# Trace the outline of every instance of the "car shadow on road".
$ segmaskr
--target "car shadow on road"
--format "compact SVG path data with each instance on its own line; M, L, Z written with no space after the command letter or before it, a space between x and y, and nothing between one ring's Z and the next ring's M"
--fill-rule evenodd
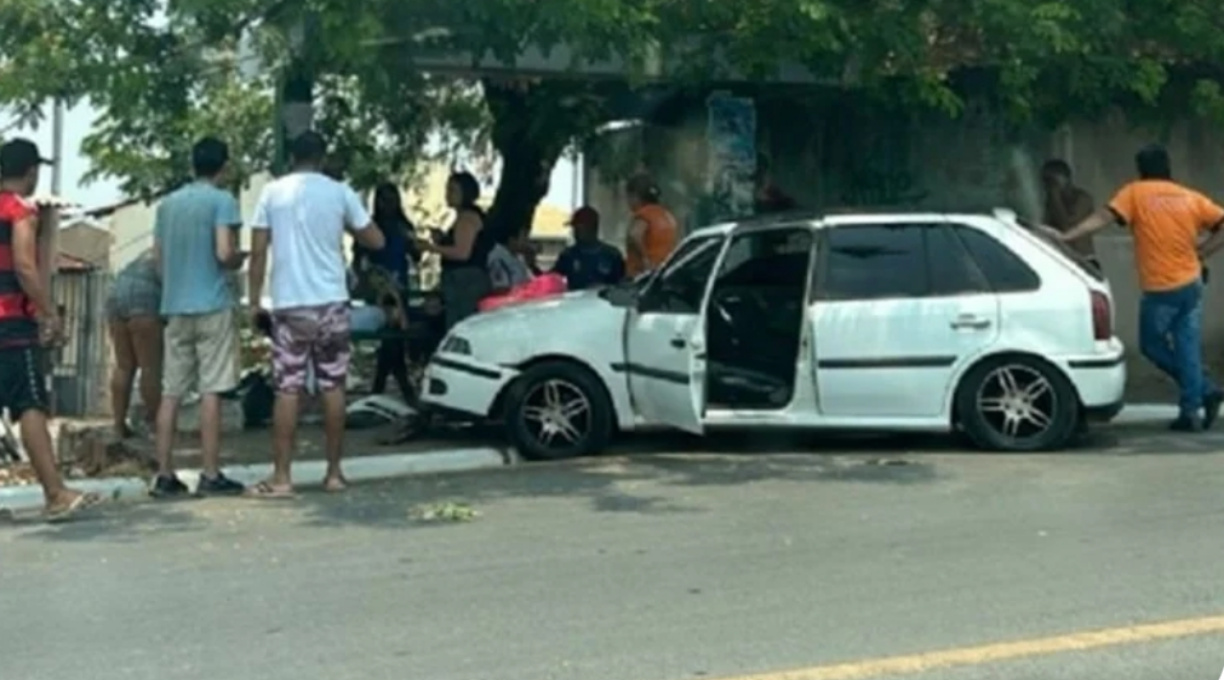
M792 449L772 448L769 456L753 455L764 447L779 447L779 440L737 442L721 438L713 451L708 440L669 434L622 443L605 456L557 463L529 463L494 471L424 476L359 484L343 495L306 494L300 499L307 524L324 527L360 526L398 529L413 525L442 526L455 522L446 520L420 521L421 511L444 514L449 508L462 515L464 507L480 512L492 505L517 500L576 500L592 512L649 515L669 515L706 511L703 506L666 489L678 486L740 486L771 481L830 483L915 484L934 482L939 476L933 463L892 455L837 456L806 453L775 453Z

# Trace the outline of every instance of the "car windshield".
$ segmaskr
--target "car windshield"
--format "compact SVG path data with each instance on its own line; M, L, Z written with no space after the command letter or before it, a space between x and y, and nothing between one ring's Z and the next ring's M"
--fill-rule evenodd
M1021 217L1015 217L1016 223L1056 250L1061 254L1094 279L1098 281L1105 281L1105 277L1099 268L1081 253L1077 251L1066 243L1051 236L1049 231L1052 227L1041 225Z

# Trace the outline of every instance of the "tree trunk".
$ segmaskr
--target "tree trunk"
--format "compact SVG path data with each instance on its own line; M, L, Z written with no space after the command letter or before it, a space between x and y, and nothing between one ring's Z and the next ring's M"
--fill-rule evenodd
M560 153L550 154L536 141L526 136L521 136L495 146L501 158L502 163L497 190L488 214L488 227L499 242L503 242L512 236L530 231L537 206L548 192L551 173Z
M493 117L492 142L502 161L498 187L487 217L486 226L501 243L512 235L529 232L538 204L548 192L551 172L565 148L578 135L584 132L587 118L565 107L564 102L579 85L558 81L530 84L523 81L508 82L485 79L483 85L486 102Z

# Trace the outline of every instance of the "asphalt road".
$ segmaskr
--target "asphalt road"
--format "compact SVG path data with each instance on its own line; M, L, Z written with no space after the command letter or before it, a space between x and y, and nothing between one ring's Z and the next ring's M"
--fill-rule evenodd
M0 526L0 677L18 679L175 680L671 680L751 677L755 680L843 680L904 677L922 680L1218 678L1224 666L1224 448L1224 437L1187 443L1155 434L1060 456L997 456L950 453L941 445L825 443L818 454L646 456L361 485L344 495L309 494L292 502L210 501L112 507L99 519L56 527L20 522ZM466 522L421 520L416 513L454 502L480 513Z

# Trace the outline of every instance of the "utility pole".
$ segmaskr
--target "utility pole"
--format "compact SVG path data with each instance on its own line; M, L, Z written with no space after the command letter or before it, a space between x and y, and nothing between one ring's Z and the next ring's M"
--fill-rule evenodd
M312 128L313 120L314 71L305 58L305 49L313 32L313 24L309 20L295 19L288 31L290 50L290 59L279 75L275 110L276 152L272 173L279 175L288 171L288 148L290 140Z
M38 237L40 267L45 290L50 291L53 299L56 286L58 255L58 234L60 226L60 204L62 196L63 173L64 101L57 96L52 102L52 134L51 203L40 207L39 216L40 225ZM51 416L58 410L58 400L55 388L55 352L44 352L43 357L46 387ZM86 380L86 384L92 384L92 380Z
M64 102L58 98L54 100L52 119L52 159L55 163L52 167L51 192L54 196L59 197L62 191L63 140L64 134Z

